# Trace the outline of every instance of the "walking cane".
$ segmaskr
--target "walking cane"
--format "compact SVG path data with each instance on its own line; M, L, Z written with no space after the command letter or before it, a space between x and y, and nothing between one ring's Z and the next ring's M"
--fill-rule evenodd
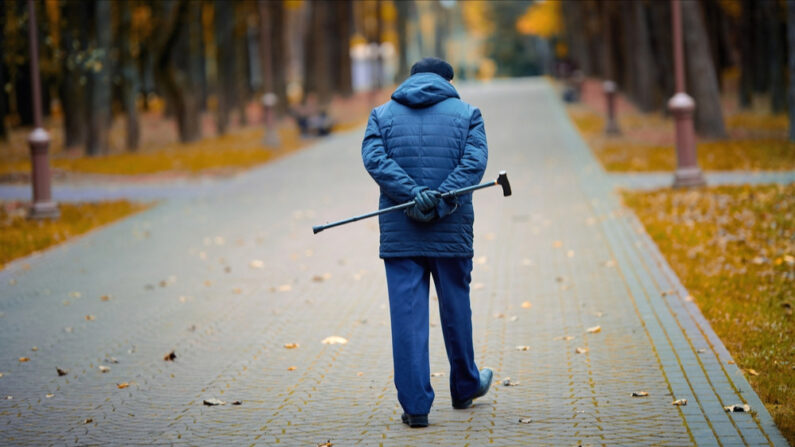
M498 185L502 186L503 196L511 196L511 188L508 180L506 171L500 171L497 179L495 180L447 192L441 194L441 199L453 197L481 189ZM369 213L330 223L313 226L313 233L316 234L326 229L357 221L382 214L407 208L416 205L413 200L408 202L379 210Z

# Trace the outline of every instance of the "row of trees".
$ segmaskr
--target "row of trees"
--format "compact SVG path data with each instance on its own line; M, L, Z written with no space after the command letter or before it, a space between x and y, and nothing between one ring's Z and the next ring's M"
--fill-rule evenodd
M681 2L686 63L687 89L697 103L694 120L697 132L704 137L721 138L727 136L720 101L720 93L726 86L726 78L739 70L738 95L740 107L749 108L754 95L768 95L772 112L780 113L786 110L787 30L787 7L794 10L793 5L776 0L686 0ZM673 80L671 6L669 1L646 0L628 1L596 0L564 0L561 6L569 57L587 74L615 80L626 94L644 111L661 110L674 91Z
M100 155L108 151L108 131L113 115L123 115L126 122L126 147L135 151L140 141L139 111L165 103L165 113L176 120L180 141L189 142L202 137L200 113L213 110L219 134L227 131L232 113L245 121L245 103L267 91L278 95L277 112L285 113L289 95L315 94L321 104L328 102L333 94L351 94L351 70L350 47L353 36L376 42L380 41L381 2L345 0L272 1L230 0L54 0L36 0L45 115L50 115L50 104L59 104L63 119L65 147L84 146L87 155ZM22 126L33 124L30 92L27 0L11 0L0 3L0 86L0 140L7 135L6 121Z

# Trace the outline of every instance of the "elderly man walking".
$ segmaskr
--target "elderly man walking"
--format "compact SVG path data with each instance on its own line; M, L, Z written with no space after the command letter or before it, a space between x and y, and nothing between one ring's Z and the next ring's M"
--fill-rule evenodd
M392 93L391 101L374 109L371 113L362 146L362 156L365 167L380 188L380 209L412 200L417 204L404 212L380 214L380 257L384 259L389 296L395 383L399 401L404 411L402 421L412 427L427 427L429 412L435 396L430 381L429 348L429 280L432 275L437 293L444 340L450 367L450 390L454 409L467 409L473 400L486 394L491 384L493 373L489 368L478 371L474 358L469 290L472 270L474 213L471 193L456 197L441 199L441 193L476 184L481 180L486 167L488 150L483 120L478 109L462 101L451 83L454 74L451 66L440 58L426 58L413 65L409 78Z

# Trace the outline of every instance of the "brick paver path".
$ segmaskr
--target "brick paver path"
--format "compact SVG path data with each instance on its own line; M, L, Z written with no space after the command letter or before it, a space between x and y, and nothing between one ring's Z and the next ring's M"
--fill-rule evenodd
M463 97L483 109L491 152L487 178L506 168L515 196L504 199L496 188L476 193L476 254L472 298L476 355L480 365L494 367L497 380L491 392L466 411L452 410L447 389L447 368L435 300L432 307L432 371L437 397L427 430L410 429L402 424L393 386L385 279L377 253L377 223L373 219L311 235L311 225L371 210L379 193L360 164L360 132L334 136L308 149L195 196L180 197L35 257L16 262L0 274L0 397L0 438L3 444L59 444L314 445L329 440L335 445L735 445L786 444L755 394L633 216L621 207L607 176L600 169L568 121L551 87L543 80L521 80L462 88ZM724 413L723 405L748 403L755 413ZM328 335L347 338L345 345L320 343ZM231 402L223 407L202 405L209 397ZM687 406L672 406L675 399L687 399ZM173 349L175 361L162 360ZM506 376L517 386L501 385ZM56 367L69 370L59 378ZM643 390L648 397L630 397Z

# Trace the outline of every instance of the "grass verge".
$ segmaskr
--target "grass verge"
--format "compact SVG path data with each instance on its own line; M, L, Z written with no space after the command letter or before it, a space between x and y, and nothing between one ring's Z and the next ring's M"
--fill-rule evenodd
M624 192L624 202L634 210L717 334L725 344L789 442L795 446L795 323L793 315L795 298L795 183L786 186L776 185L716 187L686 191L662 190L647 192Z
M63 204L58 205L62 216L56 220L30 220L26 218L27 205L20 202L10 202L0 203L0 270L10 261L50 247L71 238L149 207L151 205L131 202L124 200L97 203Z

